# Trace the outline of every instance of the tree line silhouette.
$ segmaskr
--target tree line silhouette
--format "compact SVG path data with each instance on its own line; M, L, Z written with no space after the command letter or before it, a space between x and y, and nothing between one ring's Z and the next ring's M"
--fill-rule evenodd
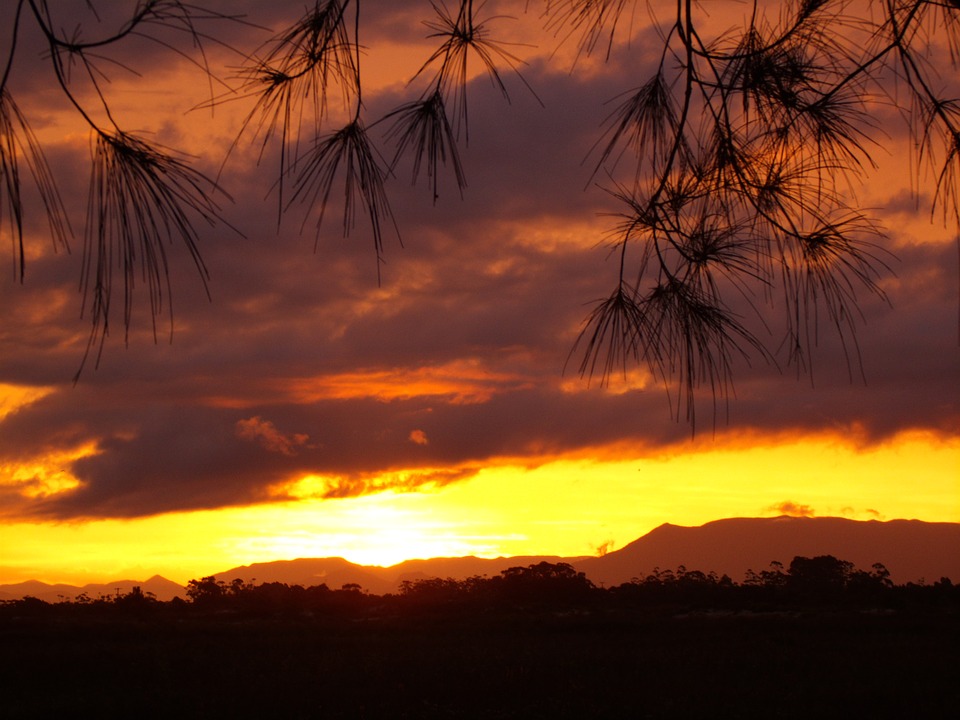
M353 582L334 590L325 583L313 586L237 579L227 582L211 576L190 580L185 589L186 597L164 602L135 586L130 593L92 598L84 594L52 604L32 597L0 602L5 614L95 610L142 612L178 612L231 617L290 616L342 618L394 618L453 615L555 614L628 613L635 610L769 611L812 608L960 609L960 587L945 577L933 582L894 584L885 565L876 562L869 571L857 568L853 563L827 555L809 558L797 555L787 567L776 561L762 571L749 570L741 583L725 575L680 567L673 570L656 568L648 574L614 586L597 585L570 564L545 562L508 568L495 576L474 576L463 579L433 577L401 581L396 593L372 594Z
M894 584L882 564L865 571L829 555L773 564L736 582L727 576L683 568L654 571L613 587L597 586L570 564L545 562L508 569L493 577L411 579L392 593L373 595L354 583L333 588L205 577L189 581L183 597L162 603L139 587L128 593L47 603L33 597L0 603L0 695L5 718L92 717L119 706L144 717L435 718L511 718L562 720L588 717L747 718L952 717L960 700L955 668L960 657L960 588L951 582Z

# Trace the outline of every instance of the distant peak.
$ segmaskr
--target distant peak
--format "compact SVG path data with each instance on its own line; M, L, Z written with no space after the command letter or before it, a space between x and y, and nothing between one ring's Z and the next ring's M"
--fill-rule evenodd
M664 523L654 528L651 532L654 532L667 529L675 529L683 526L676 525L671 523Z

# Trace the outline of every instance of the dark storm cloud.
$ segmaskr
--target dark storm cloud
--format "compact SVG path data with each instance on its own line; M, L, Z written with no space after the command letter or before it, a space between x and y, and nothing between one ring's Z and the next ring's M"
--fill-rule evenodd
M71 471L83 484L76 490L25 503L13 510L40 517L131 517L165 511L215 507L270 499L272 488L311 473L336 478L328 494L338 496L391 487L410 490L421 484L456 481L473 473L469 470L413 472L391 481L388 473L416 467L479 466L492 457L526 457L533 449L539 455L648 433L635 415L636 405L628 397L604 407L585 396L566 396L529 389L472 405L429 402L421 398L383 403L368 399L256 408L257 427L268 428L268 443L252 442L236 429L251 426L249 411L170 404L95 412L74 411L68 427L55 427L60 410L42 400L33 412L22 412L4 422L12 438L33 438L42 425L50 434L44 443L33 442L33 447L4 448L8 457L68 440L97 439L100 453L74 462ZM415 428L430 438L429 444L410 443L409 436ZM620 426L613 427L613 417L620 417Z
M54 392L0 421L0 463L39 460L54 450L94 444L98 451L65 467L83 484L74 491L33 498L4 489L6 513L58 518L139 516L165 511L226 506L284 497L285 484L312 473L329 479L321 495L340 497L394 487L405 490L460 481L498 457L540 462L554 454L632 442L638 454L687 448L690 426L671 417L669 398L657 383L620 395L577 379L575 354L564 372L568 354L588 307L611 290L617 273L602 244L612 207L609 195L590 185L590 150L611 107L602 103L640 81L615 64L588 76L536 60L523 70L545 108L508 72L509 104L481 77L469 87L471 143L463 152L469 184L462 201L450 176L436 205L425 184L410 186L409 164L401 165L387 186L405 246L389 238L379 288L372 241L361 221L348 238L342 237L338 208L331 208L314 254L312 225L301 235L298 207L278 226L271 148L258 168L254 148L241 142L222 176L234 199L223 214L243 235L223 226L202 232L201 248L210 271L210 303L183 247L171 247L175 333L169 345L164 318L159 319L157 345L140 295L127 348L121 326L114 327L98 371L89 365L76 388L70 384L88 337L77 294L80 251L30 260L26 285L2 281L8 316L0 330L0 383L53 386ZM926 428L951 436L959 431L956 390L957 247L902 244L896 234L898 276L884 281L894 308L864 295L859 340L865 383L855 353L847 354L823 322L813 357L813 382L795 373L778 350L783 330L758 328L778 362L737 363L735 398L717 407L716 442L746 430L772 434L837 432L857 443L878 442L906 429ZM51 161L64 171L67 201L80 227L86 190L85 156L56 147ZM366 100L373 119L409 97L393 87ZM389 32L401 3L380 3L370 33ZM697 423L702 433L713 434L713 401L707 389L701 390ZM260 12L262 4L248 2L236 11ZM900 198L888 210L910 213ZM216 171L220 157L200 160Z

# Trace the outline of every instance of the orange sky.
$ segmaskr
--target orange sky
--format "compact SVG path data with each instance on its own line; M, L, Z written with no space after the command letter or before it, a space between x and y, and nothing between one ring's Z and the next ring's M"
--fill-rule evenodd
M620 46L607 63L585 58L571 71L572 47L539 30L537 14L519 15L524 3L502 1L486 10L519 16L494 23L528 64L522 69L537 98L508 69L509 104L483 76L469 86L470 143L461 149L468 182L462 200L448 169L436 203L423 178L413 187L403 163L387 186L403 243L386 234L379 286L371 239L361 224L344 239L335 207L317 242L296 208L277 227L275 144L256 162L259 146L245 136L223 168L224 219L235 228L201 226L199 242L210 276L210 303L183 247L170 245L175 329L171 343L161 316L156 345L140 287L127 346L117 316L98 369L88 365L74 386L89 328L78 293L89 166L89 133L58 93L29 26L11 72L11 92L44 144L76 234L70 253L55 251L30 194L24 283L8 272L3 289L7 309L0 340L0 583L35 579L76 582L162 575L178 581L264 560L333 555L376 565L436 555L589 554L622 546L664 522L691 526L723 517L789 514L960 522L960 359L956 228L929 214L930 186L911 176L908 138L895 112L877 111L888 138L856 198L886 225L896 273L881 279L891 304L862 294L858 340L865 372L851 381L841 343L827 331L819 336L809 378L777 356L780 328L773 322L767 339L780 367L762 360L736 366L736 394L712 426L710 400L704 397L697 434L671 416L670 399L644 367L606 386L580 380L567 356L592 301L607 294L616 272L602 243L610 224L610 196L589 183L588 155L611 108L603 103L643 81L652 31L637 20L630 51ZM197 166L215 175L249 106L244 100L190 113L211 92L196 69L160 47L135 41L116 47L116 58L143 76L110 66L112 111L130 128L192 154ZM364 5L368 125L409 97L408 78L422 63L429 2ZM225 3L225 7L277 29L301 12L302 3ZM224 23L216 31L241 48L266 39L256 28ZM210 58L228 83L237 59L211 47ZM88 15L80 19L93 37L98 26Z

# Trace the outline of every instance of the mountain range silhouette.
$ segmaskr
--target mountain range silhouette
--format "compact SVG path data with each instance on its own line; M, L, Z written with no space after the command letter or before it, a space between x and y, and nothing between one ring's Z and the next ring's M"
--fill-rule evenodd
M473 557L417 559L386 567L357 565L342 558L307 558L251 564L211 574L227 583L236 578L257 584L271 582L308 586L323 584L335 589L352 582L374 595L395 592L402 581L434 577L459 579L475 576L495 576L507 568L544 562L568 562L598 585L613 586L646 576L658 568L674 570L679 566L728 576L740 583L748 570L762 571L775 561L788 565L795 556L832 555L865 570L880 562L888 569L893 583L934 582L944 577L960 583L960 523L932 523L915 520L861 521L829 517L816 518L783 516L771 518L733 518L714 521L695 528L664 524L622 548L599 557L519 556L490 559ZM30 596L49 601L72 599L83 592L93 599L103 595L126 594L135 586L163 601L186 595L183 587L159 575L144 581L121 580L78 587L64 584L51 585L34 580L0 586L0 601Z

